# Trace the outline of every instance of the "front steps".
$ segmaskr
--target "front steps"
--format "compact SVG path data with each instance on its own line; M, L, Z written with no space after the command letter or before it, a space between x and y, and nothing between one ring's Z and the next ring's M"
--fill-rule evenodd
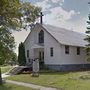
M9 75L16 75L22 73L23 71L28 69L29 71L30 67L28 66L16 66L18 67L14 67L7 72L6 74Z

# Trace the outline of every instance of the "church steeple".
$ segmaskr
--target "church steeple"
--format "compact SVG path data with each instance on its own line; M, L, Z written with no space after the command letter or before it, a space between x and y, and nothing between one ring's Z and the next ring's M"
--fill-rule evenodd
M43 24L43 16L44 16L42 12L40 12L40 24Z

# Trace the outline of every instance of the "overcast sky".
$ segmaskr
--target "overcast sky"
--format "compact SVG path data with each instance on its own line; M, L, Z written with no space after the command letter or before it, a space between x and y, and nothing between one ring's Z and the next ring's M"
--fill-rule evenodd
M88 15L90 11L90 7L88 5L89 0L23 0L23 2L29 2L34 5L37 6L41 7L42 9L43 14L44 14L43 18L43 22L44 24L48 24L60 27L62 27L72 30L83 33L85 33L87 24L86 22L88 19ZM22 41L23 42L26 38L28 34L30 31L29 29L28 31L16 32L14 33L15 39L17 46L18 48L18 44ZM17 49L15 50L16 52L17 54Z

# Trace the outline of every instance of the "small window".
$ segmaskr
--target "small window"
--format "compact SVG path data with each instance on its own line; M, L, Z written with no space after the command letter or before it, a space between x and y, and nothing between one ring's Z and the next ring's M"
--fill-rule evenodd
M80 47L77 47L77 55L80 55Z
M69 54L69 46L65 46L65 54Z
M50 51L50 56L53 57L53 48L51 46Z
M27 58L29 58L29 50L27 50Z

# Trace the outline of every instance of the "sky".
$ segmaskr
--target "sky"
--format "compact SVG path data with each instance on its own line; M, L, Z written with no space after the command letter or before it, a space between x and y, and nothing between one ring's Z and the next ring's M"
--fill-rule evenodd
M43 18L43 24L49 24L55 26L64 28L78 32L83 33L85 33L87 25L86 21L88 20L88 15L90 12L90 6L88 4L89 0L23 0L23 2L27 2L31 3L31 4L42 8L42 11L44 15ZM30 29L26 31L14 32L13 35L15 38L16 44L17 44L15 52L18 53L18 49L17 48L20 42L24 42L24 41L29 33L30 31Z

